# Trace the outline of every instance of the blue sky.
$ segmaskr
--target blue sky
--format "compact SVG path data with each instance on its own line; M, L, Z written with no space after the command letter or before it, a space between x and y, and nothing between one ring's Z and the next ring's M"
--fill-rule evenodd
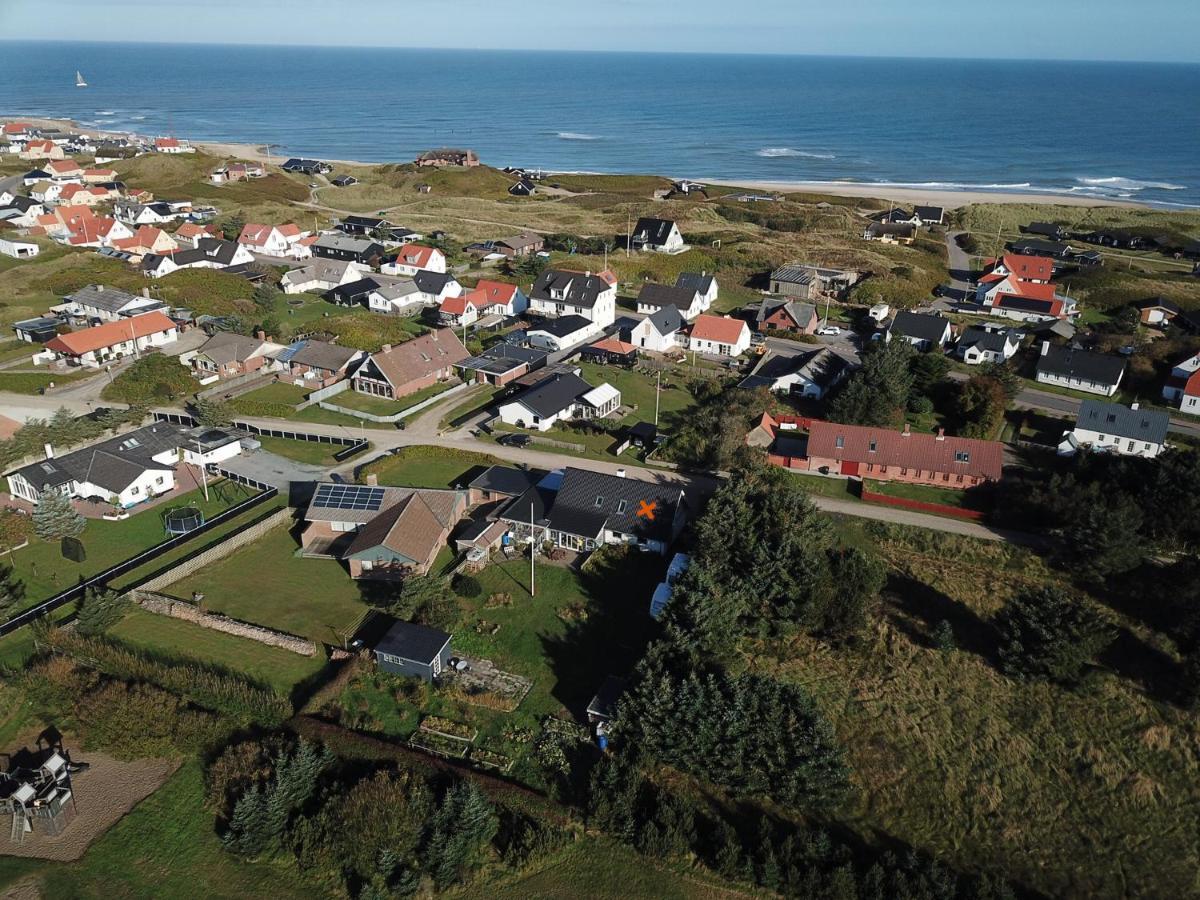
M792 53L845 55L1130 60L1200 62L1200 1L1186 0L1010 0L998 4L973 0L601 0L455 0L443 3L420 0L55 0L51 16L45 0L0 0L0 37L19 39L71 39L183 42L316 44L480 48Z

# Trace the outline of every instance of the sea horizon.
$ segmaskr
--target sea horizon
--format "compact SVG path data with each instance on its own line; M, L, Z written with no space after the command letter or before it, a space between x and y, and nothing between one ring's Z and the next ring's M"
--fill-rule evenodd
M9 89L0 104L1 115L72 119L87 128L176 136L202 142L271 145L274 153L376 163L404 162L429 147L462 144L476 150L484 162L561 172L638 173L749 183L852 185L905 189L1058 195L1183 208L1200 207L1200 123L1190 99L1200 95L1200 64L1179 62L972 59L804 55L433 49L299 45L10 40ZM74 87L75 69L85 72L89 88ZM147 90L145 72L154 71L153 90Z

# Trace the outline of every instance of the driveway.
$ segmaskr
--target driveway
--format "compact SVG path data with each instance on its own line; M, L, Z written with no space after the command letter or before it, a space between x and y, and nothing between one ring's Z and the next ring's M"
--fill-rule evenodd
M957 231L947 231L945 238L948 254L948 266L951 279L950 286L959 291L969 291L973 289L971 278L972 272L971 257L958 245L958 238L965 232Z

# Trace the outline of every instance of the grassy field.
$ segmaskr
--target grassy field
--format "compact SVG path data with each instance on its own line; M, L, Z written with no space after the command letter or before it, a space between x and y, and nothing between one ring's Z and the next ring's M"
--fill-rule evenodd
M656 380L655 376L613 366L608 366L591 363L581 363L582 378L594 385L607 382L620 391L622 405L636 409L628 418L628 424L638 421L654 422ZM659 393L660 427L668 431L670 425L687 414L687 410L694 405L694 400L684 383L683 369L665 373L662 380L663 388Z
M207 629L186 621L159 615L134 608L110 631L110 635L136 647L147 649L174 658L194 659L203 664L216 665L244 674L271 686L284 696L298 683L311 676L321 669L325 661L323 656L306 657L244 638Z
M18 577L25 582L27 606L43 600L74 584L81 578L86 578L167 539L161 517L168 509L181 506L196 506L209 517L253 495L253 490L231 482L222 482L217 486L210 486L210 499L205 501L201 490L191 491L155 508L138 511L123 521L89 520L81 538L88 556L84 562L78 563L63 558L58 541L47 542L35 537L28 546L10 555L9 559Z
M452 895L471 900L527 900L531 898L587 897L596 900L625 900L632 897L653 900L713 900L719 898L759 896L754 893L719 885L697 873L671 870L660 861L639 854L630 848L607 839L588 837L555 855L536 867L536 871L499 882L489 878L486 884L476 884Z
M217 563L172 585L165 593L187 599L197 590L205 595L205 609L238 619L339 646L343 643L346 630L356 623L366 610L358 588L341 564L333 560L299 558L294 555L299 546L286 527L280 527Z
M223 850L213 827L213 814L205 808L203 776L199 762L190 760L156 793L147 798L91 847L82 859L74 863L53 863L0 856L0 885L8 886L26 877L35 877L44 895L83 900L118 898L162 898L166 900L185 900L199 896L235 900L247 897L310 898L321 893L316 886L306 883L291 865L269 862L245 863Z
M421 445L401 448L393 453L367 463L358 473L360 482L369 474L377 475L380 484L407 487L420 487L443 488L462 483L469 474L502 461L486 454L450 448Z
M46 388L53 385L59 386L83 380L88 377L96 377L92 374L48 372L20 372L0 371L0 391L5 391L24 394L39 394Z
M751 667L807 685L831 719L848 754L858 791L838 820L870 841L887 834L965 868L987 867L1054 897L1183 896L1195 893L1199 848L1191 824L1200 810L1198 717L1152 701L1126 673L1107 668L1078 690L1006 679L995 668L992 616L1018 588L1058 580L1041 559L1010 546L908 529L842 522L884 553L893 571L888 594L863 646L834 650L818 640L796 635L783 642L749 642L743 656ZM950 622L959 649L946 653L934 648L930 633L943 620ZM1154 645L1154 636L1125 621L1117 623L1127 646ZM1140 657L1162 651L1146 647Z
M409 405L406 401L399 401L357 392L353 390L349 390L330 398L329 402L341 407L380 416L389 416L400 412Z
M236 405L238 401L243 401L262 403L281 403L293 406L297 405L305 400L309 391L299 386L281 381L277 381L241 395L232 402Z

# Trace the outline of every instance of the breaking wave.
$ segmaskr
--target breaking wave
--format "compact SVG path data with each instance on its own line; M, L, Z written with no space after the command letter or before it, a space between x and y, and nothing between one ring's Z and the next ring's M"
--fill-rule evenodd
M1124 193L1129 193L1147 190L1162 190L1173 191L1186 190L1187 186L1168 182L1140 180L1117 176L1093 178L1081 177L1074 179L1085 189L1089 188L1100 191L1110 191Z
M763 148L755 152L757 156L765 158L806 158L828 160L832 160L837 158L835 154L806 151L793 148L781 147L783 148Z
M600 140L599 136L586 133L574 132L556 132L555 136L561 140L576 141L595 141Z

